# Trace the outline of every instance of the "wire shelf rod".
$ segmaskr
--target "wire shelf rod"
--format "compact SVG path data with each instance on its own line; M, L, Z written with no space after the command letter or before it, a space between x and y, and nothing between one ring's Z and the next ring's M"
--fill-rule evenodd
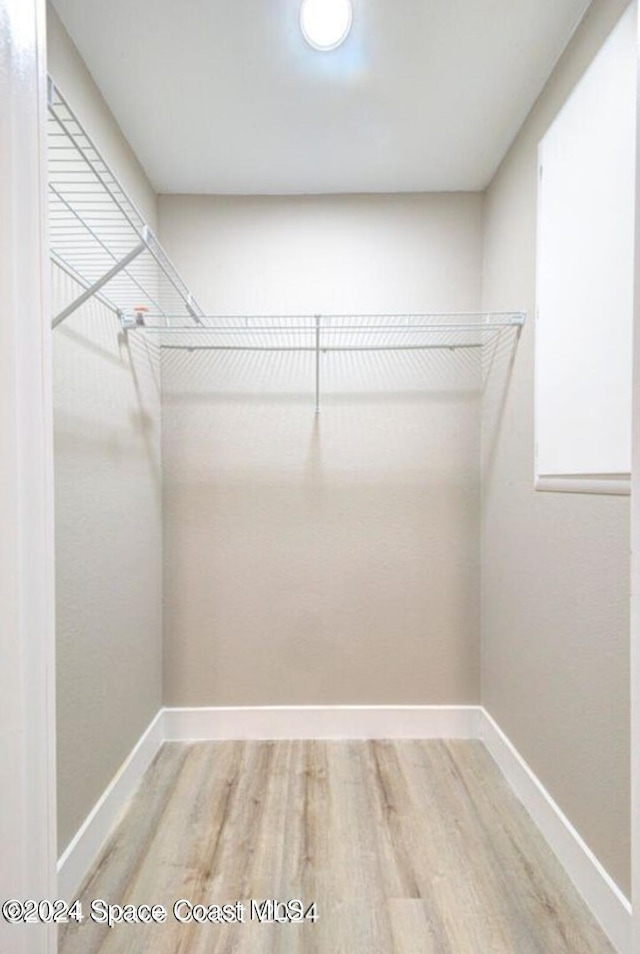
M518 326L508 326L495 324L475 325L450 325L435 326L406 325L388 326L319 326L323 335L354 334L358 333L375 334L400 334L405 333L426 334L450 332L483 332L495 330L499 331ZM184 334L202 336L221 334L227 335L234 334L241 336L252 335L271 335L291 333L314 335L316 329L311 326L238 327L203 325L197 329L189 327L167 327L146 325L145 332L172 335Z
M472 327L480 327L488 321L501 325L521 325L525 323L526 313L518 311L492 312L453 312L447 312L367 313L328 313L320 316L323 322L345 319L373 319L377 320L390 319L404 320L409 319L417 319L428 320L441 318L454 320L459 318L480 319L476 322L470 322ZM313 330L316 316L312 314L226 314L208 315L202 312L201 317L207 321L236 321L241 322L286 320L309 321L309 327ZM173 314L166 314L169 319L178 319L184 316ZM324 323L323 328L329 327Z
M476 343L445 343L434 345L388 345L320 346L319 353L365 352L370 351L381 352L393 351L464 350L482 349L484 344ZM279 352L297 352L316 353L316 345L302 346L291 346L287 345L277 346L204 345L200 344L161 344L160 349L166 350L207 351L256 352L274 353Z

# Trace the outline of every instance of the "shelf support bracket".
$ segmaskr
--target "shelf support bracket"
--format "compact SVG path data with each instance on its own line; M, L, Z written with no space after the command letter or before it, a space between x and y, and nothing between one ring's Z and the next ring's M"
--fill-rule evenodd
M52 263L83 288L88 289L92 283L89 282L81 276L58 255L52 248L49 253ZM118 310L110 300L99 291L93 294L104 306L110 310L117 316L119 315Z
M55 317L52 322L52 328L55 328L63 322L75 311L91 298L106 284L143 252L147 249L147 242L143 239L138 245L112 267L108 272L95 282L89 286L72 302Z
M204 327L204 324L194 306L193 298L190 292L187 296L185 303L186 308L190 316L194 321L195 324L201 327Z
M319 415L320 409L320 341L321 315L315 315L315 413Z

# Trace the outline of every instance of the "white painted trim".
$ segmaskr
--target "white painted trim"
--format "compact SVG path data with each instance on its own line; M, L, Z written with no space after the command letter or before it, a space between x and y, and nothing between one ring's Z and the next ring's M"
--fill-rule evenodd
M46 187L46 13L44 0L0 0L0 257L0 726L0 898L55 898L56 885L55 682L55 637L51 345ZM0 918L0 949L15 954L55 954L57 934L54 925L11 925Z
M160 710L154 718L118 771L58 861L58 896L68 900L73 899L89 871L97 855L114 828L164 740L164 710Z
M638 159L640 155L640 15L637 22L638 52L636 109L636 177L635 206L634 293L633 374L632 399L632 465L631 526L631 618L630 637L631 711L631 848L633 923L633 940L632 949L635 954L640 954L640 163Z
M535 490L543 492L593 494L604 495L631 495L631 479L629 474L612 474L610 475L538 475L535 480Z
M631 935L632 923L630 903L611 878L537 777L490 715L484 709L479 736L515 793L556 855L592 913L620 954L631 954Z
M165 739L173 741L246 739L364 739L368 738L433 739L477 739L481 715L480 706L257 706L253 707L174 708L165 709Z
M58 861L58 896L71 900L82 884L102 847L113 830L159 748L166 741L221 741L235 739L329 739L372 738L477 739L483 712L478 706L269 706L259 707L170 708L160 710L120 768Z

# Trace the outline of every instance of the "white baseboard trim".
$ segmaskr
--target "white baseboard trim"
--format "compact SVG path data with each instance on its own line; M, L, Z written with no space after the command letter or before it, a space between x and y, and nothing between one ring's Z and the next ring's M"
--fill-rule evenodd
M91 868L100 850L118 822L130 799L137 789L144 774L164 741L164 710L160 710L156 715L118 771L58 861L58 897L72 901Z
M482 741L519 799L537 826L619 954L631 954L631 905L509 740L488 713L480 706L270 706L258 707L170 708L160 710L116 775L60 859L58 865L59 897L72 899L88 873L98 853L117 822L161 744L166 741L196 741L306 739L465 739Z
M165 739L175 741L252 739L257 740L312 739L356 739L379 738L418 739L476 739L478 735L482 711L479 706L268 706L263 707L175 708L165 709Z
M592 913L607 935L619 954L632 954L632 917L631 904L600 863L537 777L487 711L483 709L479 736L515 793L555 854Z

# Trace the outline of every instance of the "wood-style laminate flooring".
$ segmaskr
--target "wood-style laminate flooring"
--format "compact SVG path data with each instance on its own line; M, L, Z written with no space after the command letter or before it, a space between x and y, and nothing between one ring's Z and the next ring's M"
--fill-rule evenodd
M111 929L90 920L60 928L61 954L324 954L613 954L613 950L481 743L416 741L167 743L163 746L81 893L86 911L94 898L120 904L163 904L170 914L166 923L157 925L119 925ZM261 923L249 917L241 924L180 924L173 919L172 904L183 898L206 906L239 901L300 898L307 904L317 902L317 923Z

